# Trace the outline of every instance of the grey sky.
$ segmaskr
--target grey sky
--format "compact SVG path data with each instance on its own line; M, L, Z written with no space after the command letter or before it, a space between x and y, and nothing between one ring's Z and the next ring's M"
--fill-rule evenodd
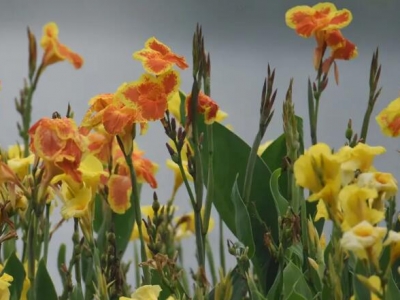
M301 4L312 5L318 1L224 0L185 1L181 0L155 1L146 0L138 1L73 0L63 1L46 0L24 1L20 0L8 1L2 0L0 4L0 77L3 87L0 93L0 145L5 146L15 142L18 131L14 125L18 118L14 110L14 99L27 72L27 50L26 29L29 25L39 40L44 23L55 21L59 26L61 41L83 56L86 62L80 71L65 62L49 67L42 77L34 99L33 120L50 115L56 110L64 113L69 101L76 113L76 120L80 121L87 106L87 101L96 94L115 91L122 82L136 80L142 71L140 62L133 60L131 56L134 51L141 49L148 37L155 36L191 62L191 39L197 22L202 23L207 51L211 52L212 68L212 96L229 115L226 123L232 124L235 131L250 144L257 129L257 117L260 94L268 63L276 69L276 80L278 91L275 118L267 131L266 139L273 139L281 133L282 123L280 119L282 103L290 78L294 77L294 98L297 114L304 118L308 134L306 91L307 78L315 76L312 65L312 56L315 40L301 38L285 25L284 14L290 7ZM339 62L340 86L330 83L322 98L319 127L319 139L338 149L344 142L344 133L348 118L352 117L356 131L360 129L368 95L368 80L370 59L375 48L379 45L382 65L382 79L383 91L376 107L376 113L400 94L400 38L399 0L354 0L350 1L334 1L338 8L349 8L353 14L353 22L342 32L359 47L359 58L349 62ZM158 174L160 199L166 199L170 194L173 179L165 165L167 154L164 145L167 140L159 123L153 123L147 136L137 138L138 142L149 158L158 162L161 168ZM398 140L383 137L373 119L368 141L372 145L384 145L389 152L377 161L377 167L385 171L392 172L399 178ZM181 213L190 210L183 188L177 200ZM181 73L183 78L182 89L189 92L191 83L190 70ZM59 241L71 231L71 222L59 231ZM150 203L151 189L145 189L143 203ZM187 260L194 256L194 247L187 250ZM309 134L305 143L309 145ZM212 240L218 237L213 233Z

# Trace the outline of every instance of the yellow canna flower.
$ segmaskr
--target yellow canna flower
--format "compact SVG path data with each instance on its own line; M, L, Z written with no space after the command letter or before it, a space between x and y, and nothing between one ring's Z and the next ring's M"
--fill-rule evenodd
M161 287L158 285L144 285L140 287L130 296L132 297L120 297L119 300L157 300L161 291L162 291Z
M319 200L317 206L317 211L314 220L317 221L321 219L329 220L329 214L324 201L323 200Z
M388 173L376 172L371 172L365 173L360 174L357 178L357 184L362 187L367 187L375 189L379 192L385 192L385 198L388 199L396 195L398 189L397 185L397 181L392 174Z
M372 225L367 221L363 221L349 230L344 233L341 240L341 246L345 249L351 251L358 257L361 259L367 259L371 262L376 263L381 252L382 248L382 238L386 235L387 229L383 227L376 227Z
M342 147L337 154L342 160L341 168L342 172L342 184L346 185L353 181L355 177L355 173L358 172L364 173L365 172L369 172L373 170L373 161L376 155L382 154L386 151L384 147L378 146L370 146L363 143L359 143L353 148L346 146Z
M374 225L378 223L385 218L384 212L370 207L368 200L376 198L378 195L376 189L362 188L354 184L344 187L339 194L339 199L343 212L343 218L342 229L345 231L350 229L354 226L358 224L363 221L367 221L371 224Z
M179 217L175 218L177 232L176 230L176 239L179 240L190 236L195 233L195 217L194 212L192 212ZM212 231L214 227L214 220L211 216L209 222L209 224L208 233ZM201 215L203 219L204 217L204 207L201 212Z
M0 278L0 300L9 300L10 298L10 293L9 288L11 284L12 283L9 283L13 281L13 277L6 273L4 273ZM1 266L1 269L3 269L3 266Z
M294 164L294 173L297 185L308 189L313 193L308 200L313 201L326 198L339 191L340 187L340 161L338 157L332 154L329 146L323 143L319 143L309 148L303 155L302 154Z
M390 232L389 230L388 236L384 242L384 246L390 245L391 248L390 253L390 258L391 264L395 263L400 256L400 233L391 230Z
M154 211L151 205L146 205L148 206L141 206L141 212L143 217L144 215L144 219L147 220L147 218L153 219L154 215ZM133 241L139 239L139 232L137 224L135 222L131 235L130 240ZM142 229L143 237L146 243L148 243L150 240L144 222L142 222L141 225Z
M392 137L398 137L400 134L400 97L394 100L376 116L376 120L381 129L382 133L387 136Z

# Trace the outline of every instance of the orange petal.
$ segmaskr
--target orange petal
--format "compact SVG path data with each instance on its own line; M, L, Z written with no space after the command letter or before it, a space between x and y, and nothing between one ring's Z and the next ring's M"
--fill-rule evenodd
M327 30L332 29L338 29L343 28L350 24L350 23L352 20L352 15L350 11L346 9L342 9L342 10L335 12L333 17L331 18L329 23L330 25L326 27Z
M132 188L130 178L126 176L122 176L114 174L109 177L108 183L109 191L108 198L108 202L111 208L114 212L119 214L123 214L131 207L130 198L132 192Z
M164 88L165 94L169 95L178 91L180 83L180 78L179 73L173 70L171 70L161 75L159 79L161 82Z
M114 105L109 105L105 110L103 116L103 124L105 129L109 134L116 135L125 133L126 128L134 123L137 115L136 111L128 107L119 108Z

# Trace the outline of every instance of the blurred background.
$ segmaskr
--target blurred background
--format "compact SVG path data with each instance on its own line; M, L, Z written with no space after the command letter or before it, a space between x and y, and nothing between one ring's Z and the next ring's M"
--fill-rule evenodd
M294 100L296 112L305 119L306 145L310 146L306 93L307 78L315 76L312 59L315 40L301 38L285 25L285 11L296 5L315 5L317 1L283 0L279 1L257 0L204 0L200 1L180 0L157 1L143 0L71 0L65 1L43 0L0 0L0 78L2 85L0 96L0 145L4 147L16 143L18 135L15 124L19 118L14 108L14 99L27 76L27 46L26 29L28 25L40 41L42 26L51 20L58 24L60 41L85 58L83 69L76 70L66 62L50 66L42 76L33 101L33 122L56 111L65 114L69 102L75 112L77 122L81 121L89 99L97 94L114 92L121 83L136 80L143 71L140 62L132 60L132 53L142 48L149 37L154 36L171 47L178 54L184 55L191 64L192 38L197 22L203 26L206 49L210 52L212 64L211 95L229 115L225 123L233 125L233 130L247 142L251 144L257 129L260 95L268 64L276 70L276 85L278 89L275 116L266 134L265 140L274 139L282 133L281 108L290 78L294 78ZM360 131L369 93L368 82L370 62L373 52L378 45L382 68L381 83L383 90L374 111L375 115L392 100L400 95L400 35L399 0L354 0L350 1L333 1L339 9L348 8L353 12L353 21L342 33L358 46L359 56L354 61L338 61L340 73L340 86L331 81L321 99L318 139L337 149L345 142L344 134L349 117L353 119L354 129ZM150 124L149 134L137 138L140 148L146 151L146 156L161 165L157 177L159 185L157 191L160 201L165 203L171 193L173 182L172 172L164 165L168 155L165 146L166 138L160 123ZM383 137L376 123L372 119L367 143L374 145L384 145L388 153L376 159L376 167L400 178L400 159L396 150L400 149L398 140ZM61 227L52 242L49 260L55 263L59 243L69 243L73 225L71 220ZM194 237L185 241L185 261L189 267L196 267ZM191 212L188 198L183 187L176 198L180 213ZM191 87L191 70L182 71L182 91L189 92ZM152 189L145 187L142 194L142 204L150 204L152 200ZM55 265L50 270L59 290L60 282ZM217 245L218 236L216 227L210 236L212 244ZM133 259L132 246L125 254L125 259ZM54 213L53 220L54 225L60 216ZM233 268L234 262L231 258L228 265ZM220 259L215 255L217 266Z

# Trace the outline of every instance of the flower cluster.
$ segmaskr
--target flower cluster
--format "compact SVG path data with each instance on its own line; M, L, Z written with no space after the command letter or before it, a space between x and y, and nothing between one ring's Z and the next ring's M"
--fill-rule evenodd
M350 24L352 20L352 15L350 11L346 9L338 10L334 4L330 3L319 3L311 7L309 6L297 6L287 11L285 17L287 25L291 28L295 29L296 33L305 38L315 37L317 44L314 53L314 65L317 70L328 46L331 50L330 56L323 62L323 69L326 73L335 60L349 60L357 57L358 53L357 48L353 43L343 36L340 30Z

